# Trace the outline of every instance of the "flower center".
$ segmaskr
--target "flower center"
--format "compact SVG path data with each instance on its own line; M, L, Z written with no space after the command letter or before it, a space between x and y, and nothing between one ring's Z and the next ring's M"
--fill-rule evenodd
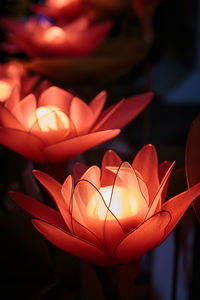
M45 40L48 42L61 42L63 41L65 37L65 33L63 29L57 26L53 26L46 30L46 31L44 35Z
M10 95L11 93L11 85L4 81L0 81L0 102L5 102Z
M56 6L61 8L62 7L68 3L68 2L72 2L69 0L55 0L54 2Z
M138 206L136 201L133 196L127 189L120 187L115 187L113 191L111 205L110 202L112 190L112 186L107 186L109 187L104 187L99 189L99 191L103 198L105 202L105 205L102 200L101 202L99 199L99 194L98 196L96 192L90 200L88 206L88 212L91 217L98 218L101 220L104 220L106 216L107 212L107 210L106 206L110 208L108 209L114 214L117 219L123 219L131 216L136 214L138 211ZM108 214L107 219L108 219L112 220L116 218L110 214Z
M45 106L37 108L36 112L36 116L38 120L38 123L40 127L43 132L56 131L65 129L69 129L70 125L70 123L69 119L66 114L59 109L59 108L52 106Z

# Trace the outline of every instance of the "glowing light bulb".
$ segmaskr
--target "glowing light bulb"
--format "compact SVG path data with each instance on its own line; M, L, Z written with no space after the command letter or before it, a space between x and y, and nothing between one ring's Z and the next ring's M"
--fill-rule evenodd
M132 194L126 189L121 187L115 187L112 195L112 186L107 186L109 187L104 187L99 189L99 191L103 198L105 202L106 206L105 206L102 201L99 201L99 194L95 193L90 200L88 204L88 212L91 217L95 218L99 218L100 220L104 220L106 216L107 210L106 205L108 208L109 206L110 211L115 215L117 219L123 219L131 216L136 214L138 211L138 205ZM114 219L114 215L108 214L107 218L111 220ZM113 199L110 206L109 205L111 197L111 193Z
M65 129L69 129L70 125L70 123L69 119L66 114L59 109L59 108L52 106L42 106L44 107L39 107L36 111L36 116L38 120L38 123L40 127L43 132L56 131Z
M10 84L4 81L0 81L0 102L5 102L7 100L11 93L12 88Z
M46 31L44 35L45 40L48 42L58 42L58 43L63 41L65 37L65 33L63 29L57 26L53 26L46 30Z

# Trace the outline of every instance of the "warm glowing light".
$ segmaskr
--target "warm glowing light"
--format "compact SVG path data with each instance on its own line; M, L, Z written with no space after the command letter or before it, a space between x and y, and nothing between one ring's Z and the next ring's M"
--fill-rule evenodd
M0 102L5 102L10 95L11 91L11 89L12 89L10 84L4 81L0 81Z
M54 4L58 7L62 7L66 5L70 2L73 2L69 0L54 0Z
M107 186L109 187L104 187L99 189L99 191L103 198L106 204L107 205L105 206L103 202L104 201L100 201L100 195L97 193L94 194L90 200L88 206L88 212L91 217L98 218L101 220L104 220L106 216L107 210L107 206L117 219L121 219L129 217L136 214L138 211L138 206L136 201L131 193L127 189L120 187L115 187L112 195L112 186ZM106 217L111 220L114 219L114 218L115 217L110 214ZM111 193L113 199L109 208L110 199L111 199Z
M40 107L36 110L36 114L38 121L40 127L43 132L48 132L53 130L53 131L65 129L69 129L70 125L69 119L65 113L59 110L59 108L52 106L42 106L44 107Z
M58 42L62 42L65 37L65 33L63 29L57 26L53 26L48 29L47 30L44 35L44 37L47 42L56 42L54 41Z

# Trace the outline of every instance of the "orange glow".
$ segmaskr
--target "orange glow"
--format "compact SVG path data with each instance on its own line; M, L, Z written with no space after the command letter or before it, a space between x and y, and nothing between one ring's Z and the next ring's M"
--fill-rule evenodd
M59 42L63 42L63 41L65 37L65 32L61 28L57 26L53 26L48 29L47 30L45 33L44 37L47 42L52 42L54 41Z
M99 191L103 198L105 202L106 206L103 204L104 203L99 201L99 197L97 193L93 195L93 196L90 200L88 207L88 211L90 216L95 218L99 218L101 220L105 220L107 210L106 205L108 208L109 207L110 211L118 218L116 219L123 219L130 216L135 215L138 211L138 206L133 196L127 189L119 187L114 187L112 198L113 196L114 201L112 201L110 207L109 206L110 200L112 192L112 186L107 186L109 187L104 187L99 189ZM108 217L111 221L115 217L109 213ZM126 199L125 205L124 203L123 199Z
M54 0L54 4L58 7L60 7L60 8L68 4L68 2L73 2L69 0Z
M43 132L48 132L53 130L53 131L65 129L69 129L70 125L69 119L68 118L66 114L59 110L59 108L52 106L42 106L44 107L40 107L36 110L36 114L38 121L40 127Z
M5 102L10 95L11 91L12 88L10 84L4 81L0 81L0 102Z

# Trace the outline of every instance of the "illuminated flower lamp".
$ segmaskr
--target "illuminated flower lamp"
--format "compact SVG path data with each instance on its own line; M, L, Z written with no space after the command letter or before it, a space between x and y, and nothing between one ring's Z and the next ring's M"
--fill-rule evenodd
M24 66L23 64L17 61L12 61L2 64L0 64L0 104L5 104L6 101L11 97L16 97L15 93L20 92L20 97L24 97L25 96L32 91L32 90L38 79L38 75L31 75ZM18 85L19 89L14 88Z
M55 19L59 21L63 20L65 22L73 19L74 18L79 16L82 12L82 4L83 0L46 0L45 4L38 4L32 5L32 10L37 13L41 15L47 16L53 19Z
M8 100L4 106L0 106L0 121L2 125L0 128L0 143L15 151L31 160L42 163L55 163L64 161L112 138L119 134L121 128L125 126L139 114L148 104L151 100L153 96L151 92L121 100L120 102L103 110L106 99L106 92L104 91L97 95L88 105L79 98L74 96L68 92L57 87L51 87L42 92L37 102L34 95L30 94L23 99L12 97Z
M92 24L87 16L82 16L64 26L60 26L53 24L46 20L39 20L36 18L29 19L28 21L24 21L15 19L8 19L4 18L1 23L4 28L8 33L8 42L2 46L9 52L9 50L13 44L12 51L23 52L31 57L64 57L83 56L88 54L95 50L102 42L108 34L111 28L112 24L108 21L96 24Z
M71 175L67 177L63 184L59 184L55 179L40 171L33 171L34 175L50 194L58 207L57 211L30 197L17 192L10 192L11 198L20 206L36 218L32 221L34 226L51 242L61 249L99 266L110 266L138 261L145 252L161 244L174 228L190 204L200 193L200 183L165 202L168 182L174 163L164 162L159 165L155 148L151 145L146 145L137 154L131 165L127 162L122 162L118 155L110 150L105 153L102 163L102 169L94 165L86 170L74 188Z

